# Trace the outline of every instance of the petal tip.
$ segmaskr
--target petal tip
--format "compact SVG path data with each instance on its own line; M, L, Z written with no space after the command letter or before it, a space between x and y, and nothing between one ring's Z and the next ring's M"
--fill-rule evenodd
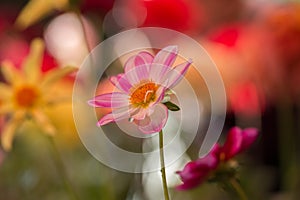
M97 123L96 125L99 127L100 127L109 123L107 120L103 120L103 118L101 118Z
M95 100L93 99L91 99L86 102L89 106L93 107L97 107L95 103Z
M175 52L176 51L177 53L178 49L178 46L176 45L171 45L164 48L165 49L169 49Z

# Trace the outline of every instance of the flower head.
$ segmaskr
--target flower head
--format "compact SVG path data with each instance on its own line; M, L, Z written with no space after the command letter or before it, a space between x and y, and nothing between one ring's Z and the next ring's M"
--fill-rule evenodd
M136 123L141 131L148 134L158 132L163 128L167 120L168 114L168 107L162 103L167 91L176 85L181 80L191 64L191 59L174 67L171 67L175 61L178 51L176 46L169 46L159 51L155 57L146 51L141 52L136 55L129 58L124 67L124 73L110 78L111 83L119 90L114 92L100 95L95 97L88 102L91 106L100 107L112 108L112 112L106 115L99 120L98 125L100 126L126 118Z
M180 177L183 182L184 183L178 186L177 187L178 190L187 190L195 187L204 182L207 177L211 172L213 170L218 166L219 161L217 157L214 153L210 152L210 153L206 155L206 156L195 161L190 161L192 162L187 163L182 171L178 171L177 173Z
M215 144L213 148L206 156L195 161L192 161L187 164L182 171L177 172L180 176L183 183L176 188L179 190L186 190L191 189L197 186L206 180L212 174L217 171L221 171L226 173L232 171L232 167L228 161L233 157L238 154L247 149L251 146L258 136L258 131L254 128L249 128L242 130L237 127L233 127L228 133L226 141L223 146Z
M44 49L44 45L41 39L35 39L31 44L30 52L28 56L24 61L21 67L21 70L17 70L10 61L5 61L2 63L1 70L7 83L0 83L0 89L1 93L0 102L0 116L4 117L5 121L2 134L1 135L1 141L3 148L7 151L11 149L14 135L20 125L27 119L31 119L39 125L44 132L52 136L57 131L51 123L44 111L45 108L50 105L52 106L60 101L60 96L54 96L50 89L57 81L76 70L76 68L71 67L59 68L53 69L45 73L41 72L42 57Z

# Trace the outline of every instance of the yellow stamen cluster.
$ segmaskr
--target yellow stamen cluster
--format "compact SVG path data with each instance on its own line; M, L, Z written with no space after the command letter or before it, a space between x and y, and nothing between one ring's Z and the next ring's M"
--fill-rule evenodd
M155 83L149 82L151 83L146 83L140 86L132 92L130 99L131 104L135 105L137 107L144 107L144 108L148 106L150 102L154 101L156 98L156 92L158 87Z

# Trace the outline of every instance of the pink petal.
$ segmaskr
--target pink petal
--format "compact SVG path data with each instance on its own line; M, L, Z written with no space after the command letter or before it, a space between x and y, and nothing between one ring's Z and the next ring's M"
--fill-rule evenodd
M129 71L125 72L125 75L126 81L127 79L129 83L134 86L135 85L140 84L141 81L144 81L149 79L149 67L146 65L140 65L142 66L137 66Z
M129 104L129 98L127 94L122 93L118 92L113 92L115 93L108 93L100 95L99 95L88 101L88 104L94 107L98 107L115 108L122 107L130 105Z
M192 62L193 61L189 59L188 61L174 67L174 69L168 72L165 77L166 77L165 81L164 82L164 86L167 88L171 88L175 86L175 85L179 83L184 76Z
M137 120L133 121L139 126L143 126L141 127L145 126L149 125L149 124L151 120L149 116L148 118L147 114L143 120Z
M196 179L201 178L198 176L202 176L206 174L201 173L203 172L197 165L195 161L190 161L192 162L187 163L182 171L175 172L180 175L180 177L183 182L187 182L193 179L198 178Z
M172 69L171 67L173 64L176 58L178 51L177 46L169 46L156 53L158 54L154 57L151 67L150 65L150 70L149 75L150 73L150 79L158 83L162 83L162 78Z
M146 116L149 110L148 109L140 108L137 113L131 116L133 119L137 120L141 120L145 119Z
M130 57L126 62L124 66L124 69L125 73L131 70L137 66L143 65L147 65L152 63L153 59L153 57L149 52L143 51L135 55Z
M115 76L111 76L109 79L109 80L112 84L116 86L118 84L119 80L124 74L119 74Z
M164 66L169 66L170 68L174 62L176 58L178 51L178 50L177 46L168 46L159 51L155 57L154 56L153 63L160 64Z
M114 110L111 113L107 114L100 119L97 124L98 126L102 126L107 124L111 122L114 122L128 118L129 120L131 113L135 111L135 109L127 107L122 107L124 108L119 108Z
M237 127L234 127L230 129L228 134L227 137L226 141L221 151L225 154L225 160L227 160L231 158L236 155L236 154L240 152L243 138L242 134L242 130L241 129Z
M156 103L162 101L165 95L166 89L167 88L165 88L161 86L161 87L158 88L156 92L156 98L157 96Z
M126 79L124 74L119 74L116 76L111 76L110 79L109 79L112 84L122 91L127 92L125 93L129 93L129 92L132 87L132 86L128 80Z
M149 73L149 79L157 83L162 84L164 79L166 73L167 74L170 70L171 72L171 68L167 66L160 64L153 63L150 68Z
M198 160L190 162L186 165L182 171L177 172L180 176L180 177L183 182L184 183L180 185L175 188L179 190L184 190L191 189L199 185L200 184L209 176L210 172L214 170L218 165L218 161L217 157L210 152L209 154L202 158L199 158Z
M258 130L255 128L247 128L242 131L242 136L243 138L241 148L239 153L244 150L248 149L254 142L257 139L258 135Z
M149 78L149 64L145 65L143 65L137 66L134 70L139 80L140 81L144 80L148 80Z
M149 116L150 120L150 122L145 126L139 126L139 128L143 133L148 134L159 132L165 125L167 121L168 115L168 110L166 106L160 103L153 106L153 113ZM143 122L139 123L142 124Z
M197 159L195 162L196 165L199 170L205 171L209 171L214 169L218 166L219 160L215 154L214 156L214 152L211 151L211 152L204 157L202 158Z
M139 53L135 60L135 64L136 66L150 64L152 63L154 57L149 52L143 51Z
M213 155L217 157L219 157L219 155L221 151L221 146L217 143L215 143L209 153L209 154Z

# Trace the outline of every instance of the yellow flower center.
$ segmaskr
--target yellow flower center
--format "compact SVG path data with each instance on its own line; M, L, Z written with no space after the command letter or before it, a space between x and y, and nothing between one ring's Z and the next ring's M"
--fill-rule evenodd
M135 105L137 107L142 106L140 107L144 107L144 108L148 106L150 102L153 102L156 98L156 93L158 86L154 83L150 82L152 83L147 83L140 86L132 92L130 99L131 104Z
M37 88L34 87L29 85L27 85L16 89L15 94L15 101L17 105L17 106L21 107L28 108L32 107L36 102L39 96L39 92L38 92Z

